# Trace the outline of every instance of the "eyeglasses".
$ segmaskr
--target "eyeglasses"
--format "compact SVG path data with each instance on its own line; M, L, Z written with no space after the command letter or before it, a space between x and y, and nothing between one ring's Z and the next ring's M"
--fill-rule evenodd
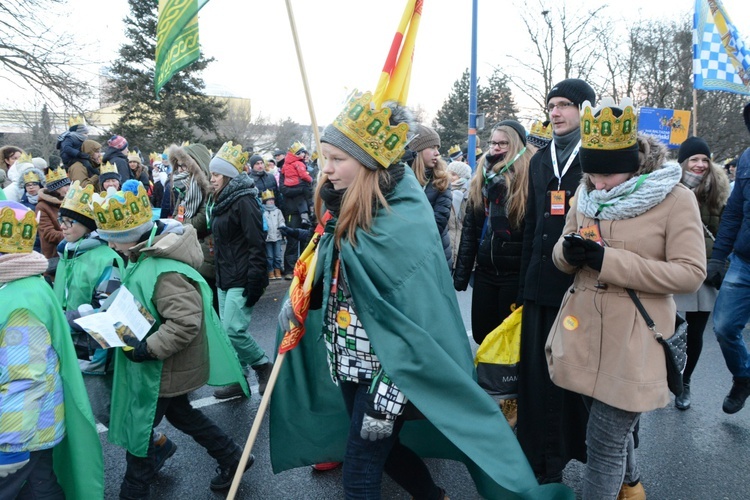
M67 219L62 217L58 217L58 222L61 227L68 229L72 228L73 226L77 221L71 219Z
M505 148L509 147L510 143L509 141L497 141L499 142L493 141L489 141L489 145L492 147L496 147Z
M187 165L185 164L178 163L177 166L178 169L187 169Z
M555 104L553 103L548 104L547 108L546 108L549 113L551 113L556 107L561 112L568 108L572 106L576 106L575 103L571 102L567 101L569 102L559 102Z

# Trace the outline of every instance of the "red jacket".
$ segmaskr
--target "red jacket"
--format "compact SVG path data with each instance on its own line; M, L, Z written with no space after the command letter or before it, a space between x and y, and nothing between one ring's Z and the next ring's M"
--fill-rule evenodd
M284 176L284 185L289 187L298 185L302 180L312 184L312 179L307 170L306 166L301 157L297 156L290 152L287 152L284 163L281 171Z

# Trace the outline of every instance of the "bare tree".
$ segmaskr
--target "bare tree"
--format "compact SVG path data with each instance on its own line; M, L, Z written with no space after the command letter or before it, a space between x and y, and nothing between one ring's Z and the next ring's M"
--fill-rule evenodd
M251 110L251 106L249 102L229 102L226 117L218 122L218 133L221 137L240 143L247 149L267 149L274 139L271 133L272 126L267 118L260 114L257 117L253 118Z
M53 18L50 14L50 8L64 4L64 0L4 0L0 5L0 78L22 89L32 88L42 93L46 92L66 105L77 109L90 94L89 85L72 75L79 61L74 58L75 50L73 39L70 35L56 35L53 26Z

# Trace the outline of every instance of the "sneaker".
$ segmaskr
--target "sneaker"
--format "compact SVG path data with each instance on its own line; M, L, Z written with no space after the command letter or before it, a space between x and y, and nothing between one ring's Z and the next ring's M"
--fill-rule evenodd
M675 407L680 410L686 410L690 408L691 403L690 384L685 382L683 385L683 391L681 395L675 398Z
M290 282L293 278L293 273L287 273L283 275L284 280L289 280Z
M261 396L264 394L273 368L273 364L271 362L267 362L257 367L253 367L259 384L258 390Z
M155 472L159 472L163 467L166 461L176 453L177 445L172 441L163 433L155 432L154 435L154 450L156 463L155 468Z
M733 385L729 393L725 398L723 404L723 411L728 414L733 414L738 412L744 407L746 399L750 396L750 378L742 377L734 377Z
M239 460L231 466L227 467L218 466L216 469L217 475L210 481L210 490L221 490L228 489L231 485L239 464ZM255 458L253 454L251 454L248 459L247 463L245 467L245 472L253 465Z
M217 399L228 399L236 397L246 397L239 382L234 384L229 385L216 389L212 395Z
M312 465L312 469L316 471L324 472L325 471L329 471L337 468L342 465L343 462L322 462L324 463L319 463Z
M646 500L646 494L643 485L639 480L635 485L623 484L619 493L616 500Z

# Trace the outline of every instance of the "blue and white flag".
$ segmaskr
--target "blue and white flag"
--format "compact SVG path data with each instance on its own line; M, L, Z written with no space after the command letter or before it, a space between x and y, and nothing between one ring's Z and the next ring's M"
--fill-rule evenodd
M717 90L750 95L750 52L730 20L720 0L696 0L694 18L693 41L693 56L694 88L704 90Z

